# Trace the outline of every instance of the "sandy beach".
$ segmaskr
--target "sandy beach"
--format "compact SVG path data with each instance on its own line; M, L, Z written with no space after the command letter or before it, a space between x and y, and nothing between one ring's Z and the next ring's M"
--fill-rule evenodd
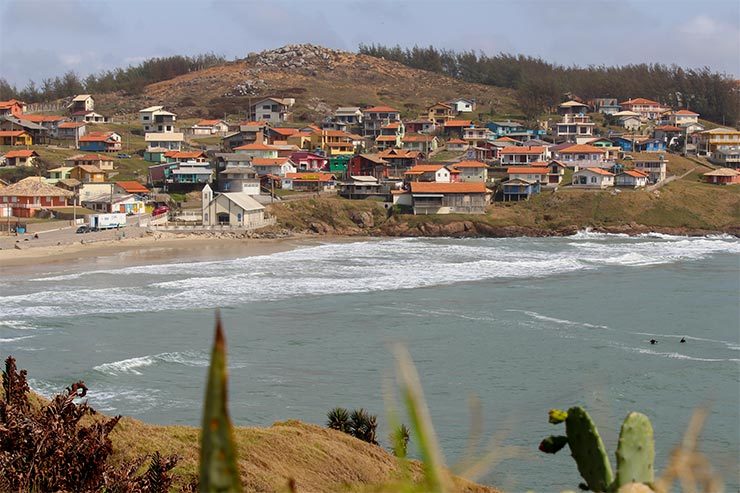
M198 235L178 236L148 236L93 242L31 247L22 249L0 249L0 272L5 275L22 275L44 268L85 269L158 263L165 263L169 261L202 261L264 255L330 242L342 241L342 238L323 237L319 240L311 237L294 237L286 239L245 239L196 236Z

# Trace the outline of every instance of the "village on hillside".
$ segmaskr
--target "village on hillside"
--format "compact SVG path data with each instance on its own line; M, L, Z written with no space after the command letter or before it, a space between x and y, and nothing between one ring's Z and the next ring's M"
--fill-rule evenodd
M624 101L608 98L585 100L572 96L534 126L516 120L476 121L476 101L461 93L460 98L430 104L425 113L402 117L402 111L389 105L337 108L320 122L295 121L291 110L297 99L266 96L253 99L242 121L207 119L182 122L171 108L156 104L139 110L137 119L113 119L96 111L93 94L70 95L63 111L50 115L43 105L27 105L20 100L0 101L0 171L17 170L0 176L0 229L22 233L28 221L58 219L73 221L83 232L126 224L125 220L100 217L106 215L145 216L151 228L229 229L253 230L275 223L268 210L270 204L319 195L336 195L347 200L377 200L397 214L483 214L492 201L523 201L537 194L581 189L604 193L637 193L654 190L680 176L671 169L673 158L691 159L712 169L702 174L705 182L720 185L740 184L740 130L726 127L707 128L695 112L638 97Z

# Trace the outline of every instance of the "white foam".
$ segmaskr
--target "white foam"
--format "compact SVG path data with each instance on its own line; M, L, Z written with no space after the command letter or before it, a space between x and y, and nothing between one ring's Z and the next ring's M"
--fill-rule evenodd
M76 281L67 283L65 288L24 293L16 291L0 297L4 317L15 320L37 317L75 316L104 313L148 312L234 305L250 301L277 300L297 297L419 288L493 279L529 279L613 267L627 268L696 260L718 253L740 253L740 240L721 238L636 238L586 232L563 239L468 239L462 240L409 238L336 244L332 243L262 256L218 261L147 265L74 274ZM111 278L136 274L124 283L114 283Z
M610 329L608 326L588 323L556 318L543 315L533 311L520 310L514 309L507 309L506 311L523 313L531 317L536 319L559 324L564 325L577 326L592 329Z
M14 342L18 341L35 337L36 336L30 335L26 336L23 336L7 338L0 338L0 343L3 343Z
M644 348L639 348L615 344L610 345L626 351L642 354L644 354L665 357L665 358L685 360L701 362L740 362L740 359L730 358L704 358L686 355L676 352L662 352Z
M141 369L153 365L160 362L196 367L207 367L209 362L201 353L186 351L184 352L169 352L126 359L96 366L92 369L99 372L114 376L124 373L142 375Z

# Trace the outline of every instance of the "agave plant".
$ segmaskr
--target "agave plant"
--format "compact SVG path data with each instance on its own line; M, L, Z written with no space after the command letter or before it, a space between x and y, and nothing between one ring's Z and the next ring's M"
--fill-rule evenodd
M361 408L353 411L350 416L351 426L351 434L355 437L366 442L377 445L376 433L377 427L377 416L369 414L365 409Z
M397 457L401 458L405 458L407 455L408 444L410 440L410 431L405 424L401 424L392 432L391 437L391 442L393 446L394 451Z
M336 407L327 412L327 427L336 430L346 433L351 433L350 413L346 408Z

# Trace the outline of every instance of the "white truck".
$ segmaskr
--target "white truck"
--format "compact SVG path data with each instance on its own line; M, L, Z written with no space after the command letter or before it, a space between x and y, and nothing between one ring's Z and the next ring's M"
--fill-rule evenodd
M94 230L112 229L126 226L126 214L122 213L105 213L103 214L93 214L89 216L89 227Z

